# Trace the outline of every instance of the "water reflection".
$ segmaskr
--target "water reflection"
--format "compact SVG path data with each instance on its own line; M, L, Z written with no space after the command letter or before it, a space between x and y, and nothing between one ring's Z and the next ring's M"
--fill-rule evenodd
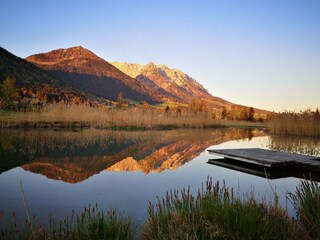
M268 147L271 149L280 151L296 153L320 157L320 139L307 137L282 136L271 135L269 138Z
M160 172L166 169L174 170L193 159L210 146L222 143L228 141L248 138L250 141L252 137L264 135L260 130L241 129L189 130L156 131L138 132L109 131L103 130L87 129L79 132L65 131L32 131L10 130L2 130L0 136L0 173L15 167L20 166L25 170L43 175L51 179L61 180L65 182L74 183L80 182L104 170L109 171L140 171L146 174L153 172Z

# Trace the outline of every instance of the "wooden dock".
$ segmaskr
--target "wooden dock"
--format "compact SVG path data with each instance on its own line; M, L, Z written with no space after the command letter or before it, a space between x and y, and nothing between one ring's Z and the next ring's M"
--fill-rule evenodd
M276 172L276 174L272 174L278 178L289 176L294 176L303 172L307 172L309 171L318 173L319 176L320 168L320 157L309 156L300 154L282 152L271 150L255 148L246 148L244 149L222 149L208 150L210 154L218 155L224 157L224 159L212 159L208 160L208 163L256 175L261 176L265 175L268 173Z

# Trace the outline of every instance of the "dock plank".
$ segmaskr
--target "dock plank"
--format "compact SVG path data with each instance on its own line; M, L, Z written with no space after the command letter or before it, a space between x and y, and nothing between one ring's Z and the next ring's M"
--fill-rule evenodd
M219 149L209 150L208 149L209 153L218 155L222 156L226 159L231 159L258 165L268 167L291 166L295 166L300 167L306 169L310 169L314 170L315 169L320 170L320 158L312 156L305 155L293 153L289 153L271 150L266 149L254 148L245 148L243 149Z

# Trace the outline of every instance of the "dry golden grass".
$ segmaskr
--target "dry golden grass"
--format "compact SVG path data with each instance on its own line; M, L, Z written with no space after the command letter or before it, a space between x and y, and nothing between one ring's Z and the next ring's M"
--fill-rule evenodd
M299 113L291 112L286 112L276 115L274 119L270 124L270 131L275 134L286 135L305 136L320 137L320 115L318 109L314 112L309 109Z
M2 127L19 126L28 123L32 123L34 127L40 126L49 123L67 126L72 126L77 123L80 126L87 126L99 128L110 128L116 126L139 126L145 129L151 129L165 127L194 128L200 128L211 127L220 125L220 121L212 119L211 114L206 112L190 112L184 111L180 113L174 112L165 113L163 109L133 108L121 109L95 108L84 106L70 106L57 104L44 109L37 113L2 113L0 116L0 123Z

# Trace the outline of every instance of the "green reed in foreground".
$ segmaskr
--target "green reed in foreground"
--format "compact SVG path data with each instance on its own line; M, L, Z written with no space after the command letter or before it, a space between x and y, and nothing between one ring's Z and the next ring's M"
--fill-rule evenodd
M290 198L296 211L299 230L301 235L304 239L320 239L320 185L315 182L309 181L301 181L299 185L296 189L296 193L289 193Z
M252 195L246 197L234 196L233 190L228 189L225 185L220 186L218 181L214 186L211 180L207 181L205 190L199 191L197 195L193 196L188 190L176 191L168 193L166 197L158 200L156 205L149 204L149 215L147 221L140 232L140 239L286 239L290 238L292 227L292 223L285 210L281 209L277 204L268 204L263 201L256 201Z
M320 185L315 182L303 180L297 188L295 193L288 193L288 198L292 202L298 216L293 219L289 217L287 211L279 206L276 194L273 202L268 203L264 200L256 200L253 193L243 196L235 195L233 189L229 189L224 183L221 187L219 182L213 184L212 179L208 179L205 186L194 195L187 189L171 191L163 198L159 198L156 204L149 204L148 215L146 222L138 228L133 223L130 217L123 214L119 214L115 211L100 212L95 208L86 209L79 215L74 218L74 214L69 218L62 220L57 224L51 217L49 227L45 228L35 225L32 221L26 224L25 230L19 231L16 226L9 230L2 230L0 239L130 239L215 239L223 240L244 239L248 240L253 239L287 239L291 240L300 239L304 240L320 239Z
M108 210L107 212L99 211L95 208L88 207L90 208L84 210L82 213L76 216L72 213L71 218L67 217L57 223L51 216L49 222L49 227L46 228L41 226L35 225L34 220L26 223L24 230L19 230L17 226L13 226L13 228L9 230L8 229L2 230L0 237L2 239L30 239L34 240L41 239L74 240L78 239L82 240L93 239L113 239L117 240L128 239L134 239L136 228L132 222L131 217L116 212L116 210Z

